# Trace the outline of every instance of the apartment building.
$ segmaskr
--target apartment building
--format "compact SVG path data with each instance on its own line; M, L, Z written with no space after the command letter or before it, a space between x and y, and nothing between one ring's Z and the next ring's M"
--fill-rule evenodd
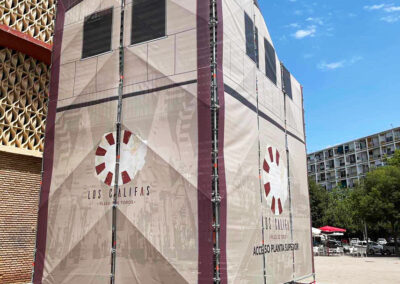
M400 149L400 127L399 127L341 144L312 153L307 155L308 176L329 190L335 187L354 187L358 181L364 177L368 171L374 168L379 167L384 165L384 158L392 156L397 149Z

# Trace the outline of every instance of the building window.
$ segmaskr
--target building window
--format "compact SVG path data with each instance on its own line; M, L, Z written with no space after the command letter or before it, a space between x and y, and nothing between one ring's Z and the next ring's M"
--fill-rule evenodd
M245 28L246 48L246 53L257 65L258 66L258 37L258 33L257 28L254 28L254 26L253 22L249 16L246 13L244 14L245 18ZM255 30L256 30L256 34L254 35Z
M131 40L131 44L135 44L151 40L165 36L166 8L166 4L165 0L133 0L132 11L132 21Z
M113 9L111 8L109 9L94 13L89 16L85 17L84 21L83 36L83 41L82 58L84 58L97 55L111 50L112 26Z
M277 81L276 68L276 56L274 48L269 42L268 40L264 38L265 54L265 66L266 70L265 71L267 77L276 85Z
M256 63L258 69L259 66L259 56L258 41L258 30L256 26L255 28L255 41L256 55L255 53L256 57Z
M285 91L287 96L292 99L292 95L291 80L290 73L282 63L282 76L284 91Z

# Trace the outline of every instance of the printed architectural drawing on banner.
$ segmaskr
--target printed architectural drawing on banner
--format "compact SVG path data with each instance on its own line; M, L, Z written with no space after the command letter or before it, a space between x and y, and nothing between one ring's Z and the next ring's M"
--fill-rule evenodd
M305 142L301 86L279 60L260 10L254 1L219 0L215 1L173 0L121 1L90 0L72 1L60 0L58 6L50 91L52 95L49 106L44 157L44 176L41 194L43 202L39 214L39 229L33 283L114 283L208 283L212 281L219 283L283 283L313 274L307 186L305 159Z

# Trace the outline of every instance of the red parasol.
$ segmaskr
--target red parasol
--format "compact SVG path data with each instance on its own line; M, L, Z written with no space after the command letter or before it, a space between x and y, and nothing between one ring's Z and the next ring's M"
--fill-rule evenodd
M318 229L322 230L320 231L332 233L335 232L346 232L346 230L341 228L338 228L330 226L325 226Z

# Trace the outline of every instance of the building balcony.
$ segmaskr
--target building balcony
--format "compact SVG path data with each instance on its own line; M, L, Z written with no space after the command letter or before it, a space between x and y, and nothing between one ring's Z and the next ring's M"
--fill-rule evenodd
M369 149L374 148L379 148L380 146L381 145L377 142L375 143L368 143L368 148L371 148Z
M333 181L337 178L334 176L328 176L327 179L329 181Z
M370 160L376 160L381 158L381 155L372 155L371 157L370 155Z

